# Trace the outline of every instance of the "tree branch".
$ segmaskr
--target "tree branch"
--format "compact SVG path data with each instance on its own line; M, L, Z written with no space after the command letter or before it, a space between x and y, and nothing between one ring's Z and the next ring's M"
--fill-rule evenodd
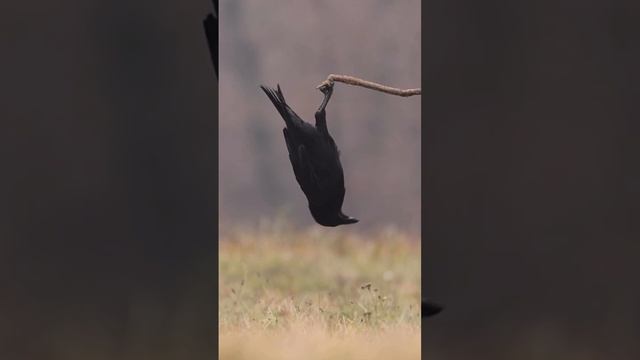
M340 82L351 85L364 87L370 89L394 95L405 97L416 95L421 95L421 88L411 89L400 89L387 86L376 83L351 76L343 75L330 74L327 79L317 86L318 90L324 87L333 86L334 82Z

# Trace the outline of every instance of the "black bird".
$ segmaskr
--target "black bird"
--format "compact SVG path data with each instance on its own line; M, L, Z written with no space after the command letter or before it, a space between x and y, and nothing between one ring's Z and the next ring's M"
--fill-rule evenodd
M296 179L307 198L310 211L315 221L321 225L333 227L340 225L356 223L358 220L343 214L341 210L345 194L344 179L343 171L339 157L339 151L327 128L325 108L332 94L333 85L324 86L320 88L324 95L323 101L315 114L315 126L305 122L288 106L279 85L276 90L264 86L260 86L285 121L286 126L283 130L284 136L290 159Z
M443 310L442 306L439 305L434 303L423 300L422 301L422 317L429 317L437 314Z

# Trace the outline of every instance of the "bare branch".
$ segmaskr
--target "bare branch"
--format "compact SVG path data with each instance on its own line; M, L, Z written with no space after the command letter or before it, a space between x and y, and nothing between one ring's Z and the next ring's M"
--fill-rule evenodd
M394 95L405 97L416 95L421 95L421 88L411 89L400 89L387 86L376 83L351 76L343 75L330 74L327 79L317 86L318 89L329 86L333 86L334 82L340 82L351 85L363 87Z

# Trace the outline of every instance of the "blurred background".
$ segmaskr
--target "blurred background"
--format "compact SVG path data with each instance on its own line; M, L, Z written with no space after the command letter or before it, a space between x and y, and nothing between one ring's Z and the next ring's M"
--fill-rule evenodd
M220 163L219 326L220 357L232 359L389 359L419 359L420 350L420 318L418 308L420 293L420 137L420 96L404 98L336 82L333 95L326 109L328 127L340 150L345 179L344 213L360 219L360 223L331 229L316 225L308 209L308 202L295 179L282 131L286 124L259 85L280 86L290 107L307 122L315 124L315 114L324 96L316 87L332 73L349 75L400 88L421 87L420 1L370 1L226 0L220 2L220 63L219 159ZM251 335L251 347L246 347L247 330Z
M3 167L0 182L0 359L184 359L211 358L215 345L215 271L217 148L217 85L201 21L213 8L211 1L89 1L69 0L54 2L1 2L0 41L2 57L0 69L0 163Z
M443 313L423 323L423 354L432 359L640 359L640 225L638 221L640 198L638 83L640 7L637 1L509 1L437 0L423 3L423 139L423 291L447 305Z
M219 186L221 231L238 224L254 224L263 219L283 218L299 227L313 224L306 200L295 179L282 133L284 122L264 93L257 87L261 84L274 87L279 83L289 105L306 121L315 123L314 114L324 96L315 87L331 73L351 75L399 88L420 88L420 1L376 1L368 0L346 1L245 0L220 2L220 182ZM418 236L420 228L420 96L402 98L358 87L337 83L327 110L328 126L340 150L345 176L346 197L343 207L345 213L360 219L360 223L350 226L351 230L366 231L393 225Z

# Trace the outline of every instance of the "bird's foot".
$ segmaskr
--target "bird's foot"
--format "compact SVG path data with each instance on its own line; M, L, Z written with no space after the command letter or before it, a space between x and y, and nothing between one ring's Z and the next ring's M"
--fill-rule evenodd
M326 81L317 88L324 94L324 98L317 112L323 112L329 101L331 97L333 90L333 81Z
M317 87L322 93L326 95L330 95L332 93L333 89L334 82L330 80L327 80L325 81Z

